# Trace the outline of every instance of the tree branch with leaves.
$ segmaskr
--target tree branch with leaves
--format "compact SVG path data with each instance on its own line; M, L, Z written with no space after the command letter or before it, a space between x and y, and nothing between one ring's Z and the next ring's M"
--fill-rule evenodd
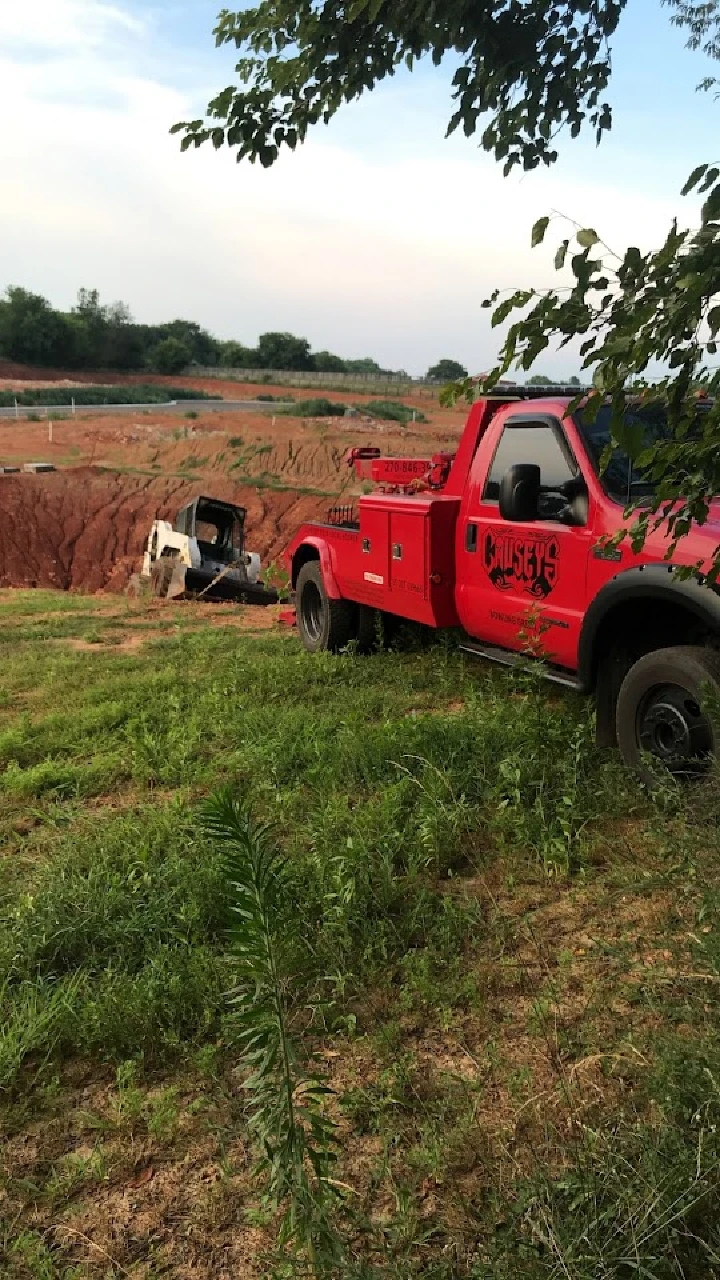
M584 412L592 417L608 399L611 405L612 444L626 451L652 483L653 499L645 499L630 531L633 547L639 551L650 529L665 525L668 531L668 559L693 523L705 524L713 496L720 492L720 399L715 399L699 417L697 396L712 397L720 393L720 363L716 362L720 324L720 167L703 164L694 171L683 189L684 196L696 189L704 196L698 228L679 230L676 219L659 250L645 253L633 245L620 257L605 244L594 229L575 226L555 251L555 269L571 268L574 283L569 288L517 290L502 299L498 290L482 305L493 308L492 325L498 327L518 311L523 314L509 326L496 366L483 382L483 390L492 390L510 369L530 370L538 356L552 344L562 348L579 338L583 367L591 372L593 389L584 401ZM625 417L629 402L661 401L666 408L668 433L651 442ZM533 226L531 245L542 245L552 218L546 215ZM477 384L467 380L454 389L476 396ZM720 577L720 550L718 546L710 576Z
M453 109L447 134L461 127L468 137L476 133L481 117L488 116L480 144L503 162L507 173L518 163L528 170L557 159L554 141L557 131L568 127L573 137L588 123L599 139L611 124L611 108L603 98L612 71L608 42L616 28L626 0L556 0L552 3L526 3L520 0L446 0L442 5L406 0L353 0L348 4L332 0L267 0L241 12L221 11L214 32L217 46L235 44L241 55L235 69L240 83L223 88L208 105L207 118L177 123L172 131L182 133L182 149L210 142L217 148L228 144L238 156L272 166L283 148L295 149L315 124L328 123L344 104L359 98L404 66L412 70L424 56L437 67L447 56L458 63L452 78Z

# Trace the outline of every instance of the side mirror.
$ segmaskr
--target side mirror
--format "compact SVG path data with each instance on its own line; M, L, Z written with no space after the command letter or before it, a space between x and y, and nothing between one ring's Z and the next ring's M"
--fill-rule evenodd
M502 519L517 522L538 520L541 479L540 467L535 464L515 464L508 469L501 479L499 491L499 511Z

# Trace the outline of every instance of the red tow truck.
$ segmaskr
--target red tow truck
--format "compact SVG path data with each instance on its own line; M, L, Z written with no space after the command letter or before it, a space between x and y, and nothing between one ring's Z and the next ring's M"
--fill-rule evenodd
M593 422L575 410L577 388L507 388L472 405L457 451L424 459L383 457L373 448L352 449L347 457L359 476L380 486L351 506L331 508L327 523L304 523L284 554L295 597L297 628L307 651L339 650L355 640L360 649L371 649L378 613L436 628L459 628L461 648L478 657L510 665L528 661L528 650L542 653L542 670L551 680L596 698L598 743L618 746L626 763L641 771L644 752L652 753L676 773L699 772L715 752L717 730L702 704L707 685L720 687L720 593L697 576L679 580L672 565L708 565L720 540L720 502L712 507L709 520L680 541L671 565L665 558L669 534L661 528L649 535L642 553L634 554L627 539L617 545L608 540L625 525L624 507L652 493L648 479L617 449L603 472L599 462L610 439L610 408L601 408ZM662 409L639 407L629 412L651 436L664 429Z

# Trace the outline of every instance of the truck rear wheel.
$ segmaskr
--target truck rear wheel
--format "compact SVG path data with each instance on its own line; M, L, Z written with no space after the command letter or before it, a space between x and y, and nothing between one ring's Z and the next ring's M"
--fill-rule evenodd
M629 670L620 688L616 709L616 722L618 745L624 761L638 773L643 781L651 782L657 777L643 760L644 755L650 755L664 765L676 777L700 777L708 770L711 759L716 753L720 735L710 713L702 704L707 687L720 692L720 654L704 647L678 646L654 651L639 659Z
M296 605L297 625L301 640L307 651L314 653L325 651L337 652L356 638L356 608L350 601L330 599L325 590L319 561L313 560L304 564L298 575L296 587Z
M168 558L161 558L153 564L151 572L151 589L153 597L158 598L166 598L170 583L173 573L173 564Z

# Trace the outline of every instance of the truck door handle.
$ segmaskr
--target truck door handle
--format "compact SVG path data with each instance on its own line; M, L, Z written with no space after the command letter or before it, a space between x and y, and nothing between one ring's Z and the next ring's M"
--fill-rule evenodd
M477 548L477 526L475 523L469 522L466 528L466 537L465 541L466 551L472 553L476 552Z

